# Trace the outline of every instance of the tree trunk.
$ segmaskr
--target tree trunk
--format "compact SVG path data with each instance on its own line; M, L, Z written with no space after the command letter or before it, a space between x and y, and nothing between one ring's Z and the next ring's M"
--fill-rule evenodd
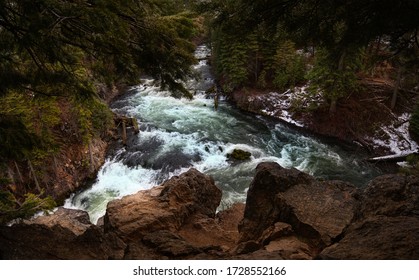
M344 72L345 64L346 50L344 49L341 54L340 58L339 59L337 70L339 75ZM333 97L331 101L330 107L329 110L329 114L333 116L336 113L337 109L337 97Z
M131 117L132 124L134 129L134 133L137 134L139 133L139 125L137 119L133 117L132 119Z
M8 175L10 180L13 185L17 185L16 184L14 177L14 174L11 168L9 167L8 166L7 171Z
M122 122L122 140L124 145L126 145L127 137L126 125L126 121L124 119Z
M329 114L332 116L336 113L337 109L337 101L338 100L335 99L331 100L331 102L329 110Z
M19 167L16 162L15 160L14 162L17 172L20 182L21 183L23 183L24 182L23 177L20 171Z
M32 164L30 160L28 160L28 164L31 172L33 176L36 187L39 193L41 193L41 189L35 173L35 171Z
M54 170L56 177L58 174L58 165L57 160L55 154L53 157L54 169Z
M93 154L92 142L90 138L89 141L88 146L89 150L90 162L90 173L94 173L95 169L95 164Z
M397 99L401 82L402 68L402 66L399 66L397 76L397 78L394 89L391 102L391 109L393 110L395 108L397 101Z

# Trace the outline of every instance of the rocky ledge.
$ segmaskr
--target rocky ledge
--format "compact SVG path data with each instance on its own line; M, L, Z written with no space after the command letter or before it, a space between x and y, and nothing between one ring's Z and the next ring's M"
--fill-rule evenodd
M294 169L285 169L274 163L262 163L258 167L253 181L250 186L246 204L236 204L226 211L216 212L221 199L221 193L211 178L193 169L156 187L109 203L105 217L96 225L90 223L87 213L82 211L59 208L55 213L19 223L12 226L0 228L0 258L5 259L419 259L419 178L414 176L388 175L377 178L361 189L340 181L323 181Z

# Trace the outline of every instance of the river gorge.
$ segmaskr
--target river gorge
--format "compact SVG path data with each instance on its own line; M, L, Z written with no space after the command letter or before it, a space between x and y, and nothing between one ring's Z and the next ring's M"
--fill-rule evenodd
M136 118L140 124L140 134L131 134L126 145L115 148L99 171L95 182L85 190L70 197L64 207L88 211L93 223L104 215L107 203L114 199L158 185L172 176L178 175L192 167L214 178L216 184L224 193L219 209L226 209L235 202L245 202L248 188L256 167L261 162L272 161L289 168L293 167L322 179L337 179L347 181L359 187L381 173L378 169L364 161L367 155L352 148L345 148L337 143L318 138L291 127L286 124L269 118L246 113L239 110L222 98L216 111L213 96L205 92L215 85L207 59L211 53L206 46L199 46L196 53L199 63L194 67L198 78L188 82L188 89L195 94L193 99L178 99L170 96L170 92L161 90L154 80L145 79L143 84L132 88L128 93L113 103L112 108L116 113ZM251 153L250 159L242 162L227 160L227 155L235 149L240 149Z

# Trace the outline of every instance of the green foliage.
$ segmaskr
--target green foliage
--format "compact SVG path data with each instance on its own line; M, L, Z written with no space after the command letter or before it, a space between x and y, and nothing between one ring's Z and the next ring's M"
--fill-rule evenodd
M307 75L308 80L310 80L310 85L309 90L314 94L321 93L324 98L329 101L335 101L359 90L359 84L356 74L360 66L360 61L357 57L357 54L345 55L338 64L333 57L324 49L317 52L316 60L312 69Z
M291 40L287 40L280 44L273 59L274 78L273 83L275 87L283 91L288 88L293 87L305 80L306 68L306 62L304 58L303 54L298 54L296 50L295 45Z
M57 206L55 202L50 196L44 197L40 194L36 195L31 193L27 193L24 198L23 202L19 202L16 198L10 191L0 190L0 224L4 224L14 219L22 218L23 219L28 218L41 211L47 211L52 209Z
M72 107L74 119L78 120L78 127L77 125L78 135L84 144L88 144L89 140L94 136L100 136L105 134L107 130L111 128L113 124L113 116L111 111L108 106L96 97L82 97L78 98L74 98L72 102Z
M417 70L418 29L417 12L419 8L419 2L415 0L386 0L378 2L373 0L335 1L298 0L294 1L280 0L214 0L201 3L198 9L212 15L212 24L215 61L220 81L237 86L256 86L264 88L272 87L282 90L305 81L304 76L307 57L295 55L293 44L301 48L323 49L318 55L314 68L306 77L311 80L313 91L321 90L325 99L331 103L331 112L337 101L358 89L357 76L358 72L372 66L359 65L359 53L366 50L370 43L384 39L386 58L398 56L395 64L402 64L403 69L409 68L413 75L403 74L404 78L410 76L413 83L418 82L415 78ZM241 56L235 56L241 59L247 58L238 62L228 61L228 52L234 53L240 51ZM245 73L243 63L247 65ZM243 44L247 54L242 50ZM364 59L365 65L369 59ZM371 62L377 62L374 58Z
M110 86L116 84L137 84L141 74L145 73L161 80L161 85L169 89L177 96L191 96L181 82L191 74L191 66L195 61L193 54L194 46L191 42L196 30L192 14L183 11L183 1L156 0L136 1L117 0L113 1L76 1L42 0L4 1L0 0L0 131L1 148L0 158L4 160L34 157L39 159L58 150L60 136L58 127L62 125L61 105L71 103L73 107L71 111L75 117L76 128L81 140L86 143L93 135L101 134L111 126L111 112L96 96L95 83L104 83Z
M282 91L294 86L305 81L306 66L306 60L303 54L297 53L294 43L289 40L283 30L279 28L273 35L271 30L267 30L262 26L247 34L232 35L230 30L225 30L222 25L214 28L212 33L213 51L213 60L217 75L227 92L245 86L257 86L260 88L274 88Z
M48 97L43 96L35 97L31 95L25 95L17 93L11 93L0 98L0 131L0 146L2 146L0 158L7 159L21 160L22 158L33 155L37 153L39 155L40 150L52 151L57 148L56 140L52 128L60 123L60 113L56 101L54 97Z

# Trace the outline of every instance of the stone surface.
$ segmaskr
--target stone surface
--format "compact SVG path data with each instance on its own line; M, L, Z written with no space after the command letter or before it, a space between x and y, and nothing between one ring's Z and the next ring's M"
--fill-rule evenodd
M377 215L394 216L398 216L419 215L419 178L415 176L395 175L394 174L381 176L371 181L364 190L359 190L361 203L357 213L358 219L364 218Z
M308 240L315 246L321 248L332 243L345 229L350 223L354 215L355 201L353 194L355 187L339 181L331 182L318 182L313 177L294 169L285 169L274 163L262 163L257 168L257 172L248 193L244 218L240 224L239 230L241 235L240 241L256 240L262 242L266 237L266 232L278 222L286 223L292 226L293 233Z
M240 259L381 259L419 259L419 206L418 199L419 177L403 175L385 175L372 180L367 187L360 189L339 181L320 181L295 169L285 169L274 163L264 163L259 165L254 179L249 189L247 204L236 204L226 210L216 213L221 197L221 192L214 184L212 179L194 169L167 181L163 185L109 203L103 226L91 225L87 212L60 208L55 213L19 223L9 227L0 227L0 259Z
M313 177L294 169L287 169L283 168L276 163L262 163L257 166L255 176L251 184L247 195L246 206L244 214L244 218L239 225L239 231L241 235L240 241L257 240L266 229L278 221L279 210L276 204L276 195L280 192L284 192L294 185L302 183L309 183L314 181Z
M323 250L318 257L320 259L354 259L361 260L370 259L374 260L399 259L410 259L415 260L419 259L419 222L418 217L408 217L406 216L398 217L375 216L377 217L370 217L353 225L347 232L342 240L335 244Z
M294 231L299 235L312 241L314 245L321 247L332 244L335 239L349 226L354 216L355 204L355 200L352 195L356 190L354 186L340 181L322 182L315 181L310 184L300 184L296 185L285 192L278 194L276 204L279 209L279 221L285 222L291 224Z
M342 239L337 243L323 250L318 257L324 259L419 259L419 178L414 176L396 175L384 175L372 180L365 189L359 191L359 206L356 212L356 217L352 224L345 232Z
M105 232L114 232L124 240L137 240L142 238L148 233L161 230L168 230L173 232L179 229L185 220L196 214L201 214L209 217L213 217L221 199L221 191L216 187L212 178L201 173L195 169L191 169L178 177L174 177L167 181L161 186L116 200L109 203L107 209L104 222Z
M60 208L56 213L49 216L40 217L32 221L24 223L16 224L10 227L0 227L0 259L119 259L123 257L126 245L114 234L105 234L102 229L90 223L86 212Z

